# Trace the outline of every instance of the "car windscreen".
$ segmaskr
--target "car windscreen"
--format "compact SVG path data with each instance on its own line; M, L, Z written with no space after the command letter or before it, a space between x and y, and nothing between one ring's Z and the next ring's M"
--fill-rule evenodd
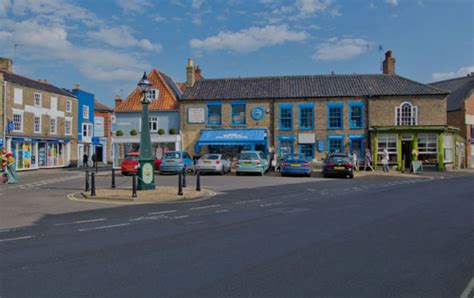
M165 153L163 158L166 159L180 159L181 157L179 153L175 152L167 152L169 153Z
M241 153L240 155L240 159L243 160L256 160L258 159L258 155L255 153Z
M330 156L327 160L328 162L341 163L346 163L350 162L350 161L349 157L345 156Z
M201 158L203 159L210 160L219 160L219 155L214 154L208 154L210 155L205 155Z
M133 155L127 155L126 158L126 160L131 161L137 161L139 158L139 156Z

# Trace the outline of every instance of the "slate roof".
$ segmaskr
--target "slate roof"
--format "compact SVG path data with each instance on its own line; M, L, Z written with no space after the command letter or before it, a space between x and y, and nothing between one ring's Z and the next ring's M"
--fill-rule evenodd
M447 95L446 91L407 79L397 75L375 74L355 74L353 75L316 75L294 76L264 77L212 79L204 79L196 82L192 88L186 88L181 99L186 100L197 99L201 100L226 99L275 99L294 98L337 97L411 95Z
M103 104L96 100L94 100L94 110L98 112L108 112L112 113L113 111L113 109Z
M151 83L152 87L160 90L159 97L156 101L152 101L149 105L149 111L163 111L178 110L178 100L182 94L180 90L172 79L154 68L147 76ZM140 102L141 98L141 92L137 86L121 104L114 109L115 112L134 112L141 111L142 107Z
M461 110L462 102L468 97L471 92L474 92L474 76L469 75L467 76L453 79L431 83L429 85L449 91L450 93L447 97L447 111L456 111Z
M31 88L42 91L51 93L65 96L74 98L78 98L71 93L65 90L55 86L49 83L40 82L11 72L0 70L1 73L3 73L4 80L8 82L22 86Z

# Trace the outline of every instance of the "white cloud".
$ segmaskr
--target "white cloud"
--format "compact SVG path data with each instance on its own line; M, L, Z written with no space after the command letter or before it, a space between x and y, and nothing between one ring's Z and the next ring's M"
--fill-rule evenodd
M193 9L200 9L204 2L204 0L192 0L192 1L191 5Z
M393 6L398 6L399 3L398 0L385 0L386 3Z
M153 8L153 3L149 0L116 0L116 4L122 9L124 13L129 14L142 14L149 10L151 8Z
M349 59L355 56L365 53L368 49L370 43L364 39L360 38L331 38L316 47L316 51L313 57L316 60L332 61L344 60Z
M162 51L162 46L159 44L154 44L147 39L137 39L133 36L132 31L129 27L123 26L122 27L102 28L98 31L94 32L89 32L87 35L97 40L118 48L138 47L146 50L158 52Z
M312 15L316 13L325 11L329 9L332 3L332 0L297 0L295 4L299 12L302 16Z
M285 43L291 41L301 41L307 38L307 34L303 32L290 31L286 25L275 26L269 25L264 27L252 27L236 32L221 31L217 35L202 39L191 39L190 44L191 48L198 50L210 51L221 50L226 50L234 52L250 52L258 50L261 48Z
M9 0L0 0L0 16L5 16L7 13L7 11L11 4L11 1Z
M434 81L439 81L453 78L465 76L470 73L474 71L474 66L464 66L466 67L462 67L455 71L447 72L440 72L434 73L433 72L432 77Z

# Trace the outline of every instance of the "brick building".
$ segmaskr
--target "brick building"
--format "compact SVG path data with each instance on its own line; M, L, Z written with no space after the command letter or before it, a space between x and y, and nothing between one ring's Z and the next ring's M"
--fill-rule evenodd
M443 152L442 134L452 135L453 130L448 128L445 114L446 108L446 91L425 85L396 75L394 62L391 52L387 52L384 64L384 74L354 75L323 75L214 79L203 79L186 88L180 101L181 117L181 125L184 149L194 154L213 152L236 155L243 150L260 150L266 153L271 149L280 156L290 153L302 153L311 158L320 160L329 152L358 152L358 157L363 157L365 148L371 148L376 159L383 142L388 145L392 158L390 163L402 169L404 159L408 166L413 151L419 147L424 150L429 146L429 156L425 156L425 151L421 151L420 158L431 157L433 145L431 141L435 138L435 159L426 160L444 168L443 155L437 152ZM408 115L408 107L412 113Z
M446 90L450 92L447 98L447 120L449 125L460 129L460 136L464 138L464 141L460 140L457 142L456 151L459 152L457 162L460 167L467 167L474 168L474 73L471 72L470 74L464 77L457 78L433 83L429 85Z
M94 134L97 139L96 151L98 162L101 162L105 164L111 162L111 143L112 131L111 129L113 113L113 109L101 103L95 99L94 102Z
M77 141L76 131L77 127L77 98L72 94L45 81L34 80L13 73L11 59L0 58L0 83L3 89L0 95L3 111L2 142L6 148L14 154L16 161L16 170L29 170L41 168L64 167L77 163L76 153Z

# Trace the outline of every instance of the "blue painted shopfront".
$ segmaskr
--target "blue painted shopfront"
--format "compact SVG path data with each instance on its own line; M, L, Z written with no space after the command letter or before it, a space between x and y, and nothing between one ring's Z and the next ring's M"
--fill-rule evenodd
M195 146L195 152L200 155L202 147L207 147L207 152L212 153L217 153L233 155L245 150L256 150L263 151L266 155L268 151L268 142L266 129L222 129L220 130L202 130L201 135Z

